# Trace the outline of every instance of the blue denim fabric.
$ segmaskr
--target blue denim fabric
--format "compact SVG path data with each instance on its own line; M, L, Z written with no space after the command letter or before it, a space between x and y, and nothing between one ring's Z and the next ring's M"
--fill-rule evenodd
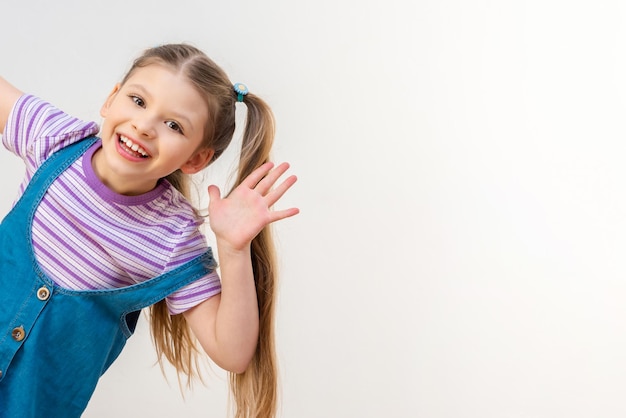
M45 417L79 417L86 407L100 377L117 357L134 330L141 309L157 302L176 290L208 273L215 265L210 249L203 255L174 270L140 284L118 289L87 291L73 291L60 288L40 270L34 255L31 240L32 218L36 208L52 181L86 150L96 139L90 137L56 153L38 170L21 198L0 225L0 417L38 418Z

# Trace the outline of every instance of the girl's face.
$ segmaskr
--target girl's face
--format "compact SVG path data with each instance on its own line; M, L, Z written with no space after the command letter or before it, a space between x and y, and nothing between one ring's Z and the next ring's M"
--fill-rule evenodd
M135 69L126 83L115 87L101 109L101 115L104 119L101 130L102 148L95 153L92 162L95 172L104 183L115 192L128 195L142 194L152 190L160 179L179 169L189 174L199 171L207 165L213 154L213 149L200 148L208 115L208 105L184 75L165 65L153 64L148 66Z

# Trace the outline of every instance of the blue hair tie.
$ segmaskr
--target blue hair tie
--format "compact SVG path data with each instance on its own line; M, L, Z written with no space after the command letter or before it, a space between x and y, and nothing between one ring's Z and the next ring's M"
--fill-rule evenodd
M235 92L237 93L237 101L239 102L243 102L244 98L244 96L248 94L248 89L246 85L242 83L235 83L233 87Z

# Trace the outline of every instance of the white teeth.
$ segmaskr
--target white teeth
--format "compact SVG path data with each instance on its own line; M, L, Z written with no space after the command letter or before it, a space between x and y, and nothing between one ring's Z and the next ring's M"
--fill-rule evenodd
M130 149L135 152L139 152L142 156L147 157L148 155L146 151L138 145L133 143L130 139L124 136L120 136L120 140Z

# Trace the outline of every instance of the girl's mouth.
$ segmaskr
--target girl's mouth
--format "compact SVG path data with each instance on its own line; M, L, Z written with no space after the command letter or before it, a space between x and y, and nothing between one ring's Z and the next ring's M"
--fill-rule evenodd
M124 151L128 152L129 154L139 158L148 158L149 156L147 152L141 147L137 144L133 143L130 139L120 134L119 139L120 145Z

